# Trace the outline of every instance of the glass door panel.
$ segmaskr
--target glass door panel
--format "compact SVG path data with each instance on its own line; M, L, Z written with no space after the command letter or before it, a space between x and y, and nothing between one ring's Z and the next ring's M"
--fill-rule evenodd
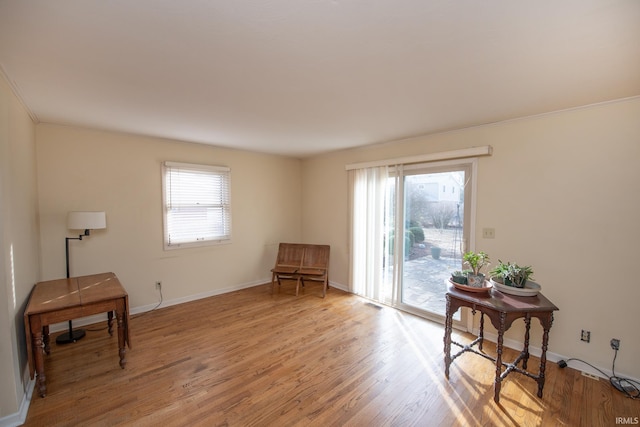
M437 317L444 317L446 308L445 292L447 279L453 271L462 269L462 256L464 252L468 229L465 225L468 214L466 199L465 184L468 184L470 175L468 166L460 165L455 167L441 168L434 167L411 171L405 171L403 180L404 200L403 208L404 226L404 257L401 269L400 304ZM456 315L460 321L460 311Z

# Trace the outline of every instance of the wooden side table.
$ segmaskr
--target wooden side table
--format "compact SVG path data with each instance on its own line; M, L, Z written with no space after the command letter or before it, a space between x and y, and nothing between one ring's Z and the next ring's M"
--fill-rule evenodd
M545 380L546 355L549 333L553 320L553 311L559 310L556 306L540 293L534 297L521 297L509 295L493 289L486 293L477 293L462 291L450 285L446 294L446 313L444 343L445 365L445 377L449 380L449 369L451 364L457 357L466 352L471 352L496 362L496 368L494 401L498 403L501 387L501 381L510 373L514 371L529 377L537 381L538 387L537 396L541 398ZM477 310L481 313L479 335L470 345L464 345L451 340L453 316L460 307L470 307L474 315ZM511 363L502 362L503 344L504 334L515 320L523 317L525 325L524 348L518 357ZM526 370L529 357L530 324L533 317L538 318L543 328L542 344L539 371L537 375L531 373ZM485 314L498 331L496 359L482 352L482 347L484 336L484 318ZM452 356L451 351L451 344L461 347L460 351ZM522 368L517 366L522 360ZM477 344L479 351L473 347Z
M50 354L49 337L49 325L60 322L100 313L108 312L108 331L112 334L113 311L117 321L119 363L122 369L126 364L126 346L130 347L128 294L114 273L102 273L93 275L40 282L35 285L24 313L25 333L30 373L32 379L36 376L38 392L42 398L46 396L46 379L43 353Z

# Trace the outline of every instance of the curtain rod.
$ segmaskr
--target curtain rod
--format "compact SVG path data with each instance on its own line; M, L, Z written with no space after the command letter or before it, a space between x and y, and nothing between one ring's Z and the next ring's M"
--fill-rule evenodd
M488 156L492 155L493 149L489 144L485 146L473 147L469 148L435 153L382 160L347 164L345 167L346 170L360 169L374 167L416 163L444 160L464 158L482 156Z

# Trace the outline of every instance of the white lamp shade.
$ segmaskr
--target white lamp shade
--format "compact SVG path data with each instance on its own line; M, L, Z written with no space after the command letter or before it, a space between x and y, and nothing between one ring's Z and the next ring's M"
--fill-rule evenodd
M105 212L83 212L76 211L72 212L69 212L67 216L67 223L68 229L75 230L98 229L102 229L106 228L106 216Z

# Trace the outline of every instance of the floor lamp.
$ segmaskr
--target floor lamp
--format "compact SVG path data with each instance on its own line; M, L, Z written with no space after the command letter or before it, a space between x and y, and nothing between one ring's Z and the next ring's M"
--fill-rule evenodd
M82 212L74 211L67 214L67 228L71 230L84 230L84 233L76 237L65 237L65 244L66 266L66 277L70 278L69 247L69 240L82 240L84 236L89 236L92 229L102 229L106 228L106 216L105 212ZM61 334L56 339L56 344L63 344L75 342L85 336L85 330L79 329L73 331L72 322L70 319L68 322L68 332Z

